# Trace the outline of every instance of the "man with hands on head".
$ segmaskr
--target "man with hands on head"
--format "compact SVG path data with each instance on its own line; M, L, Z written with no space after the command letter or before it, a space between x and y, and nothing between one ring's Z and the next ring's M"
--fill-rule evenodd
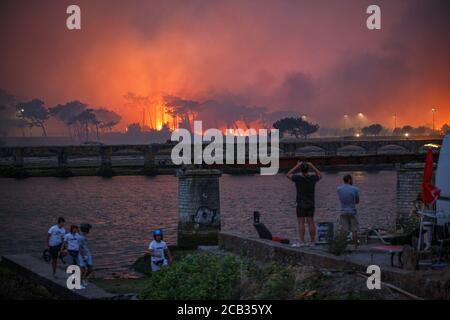
M305 224L307 224L310 236L311 245L315 244L316 229L314 221L315 199L315 185L322 177L320 172L311 162L299 162L287 173L287 178L296 184L297 197L296 195L297 205L296 210L299 228L299 237L300 243L292 246L305 246ZM308 173L311 170L313 174Z

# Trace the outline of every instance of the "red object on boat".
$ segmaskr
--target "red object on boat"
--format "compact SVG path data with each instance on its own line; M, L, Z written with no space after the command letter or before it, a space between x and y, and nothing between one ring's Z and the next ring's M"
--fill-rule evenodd
M431 183L432 179L433 171L433 157L432 150L428 148L424 170L422 188L422 194L421 192L422 201L426 204L431 204L436 201L440 194L440 189L435 186Z

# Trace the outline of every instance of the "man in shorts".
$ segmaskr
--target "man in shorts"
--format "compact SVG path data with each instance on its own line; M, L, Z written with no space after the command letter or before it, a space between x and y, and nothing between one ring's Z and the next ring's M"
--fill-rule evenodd
M315 244L316 229L313 217L314 217L315 203L315 186L322 176L319 170L310 162L298 162L287 174L288 178L295 183L297 194L296 198L297 200L297 209L296 207L299 229L299 237L300 243L292 246L304 246L305 244L304 237L305 239L305 222L308 226L311 244ZM313 174L309 174L310 168L313 172Z
M343 232L352 233L352 240L356 250L358 245L358 240L357 236L358 226L357 213L356 206L359 202L359 189L353 185L353 179L350 174L346 174L343 178L344 183L336 189L341 203L341 212L339 220L340 227Z
M57 224L52 226L48 231L46 240L51 259L52 272L54 277L56 277L57 262L62 246L65 233L64 224L66 220L62 217L58 217Z

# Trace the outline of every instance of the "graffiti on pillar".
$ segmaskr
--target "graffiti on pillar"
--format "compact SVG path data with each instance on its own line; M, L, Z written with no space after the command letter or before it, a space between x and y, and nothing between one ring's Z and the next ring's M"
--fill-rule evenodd
M198 225L207 226L213 225L215 223L217 216L217 209L212 209L205 206L200 206L192 217L192 222L193 222Z

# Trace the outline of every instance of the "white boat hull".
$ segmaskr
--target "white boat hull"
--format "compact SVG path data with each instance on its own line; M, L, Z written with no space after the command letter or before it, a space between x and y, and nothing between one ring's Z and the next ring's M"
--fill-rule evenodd
M444 137L442 146L440 152L438 164L436 174L436 186L441 190L441 194L440 198L436 201L436 206L437 224L442 225L450 221L450 133Z

